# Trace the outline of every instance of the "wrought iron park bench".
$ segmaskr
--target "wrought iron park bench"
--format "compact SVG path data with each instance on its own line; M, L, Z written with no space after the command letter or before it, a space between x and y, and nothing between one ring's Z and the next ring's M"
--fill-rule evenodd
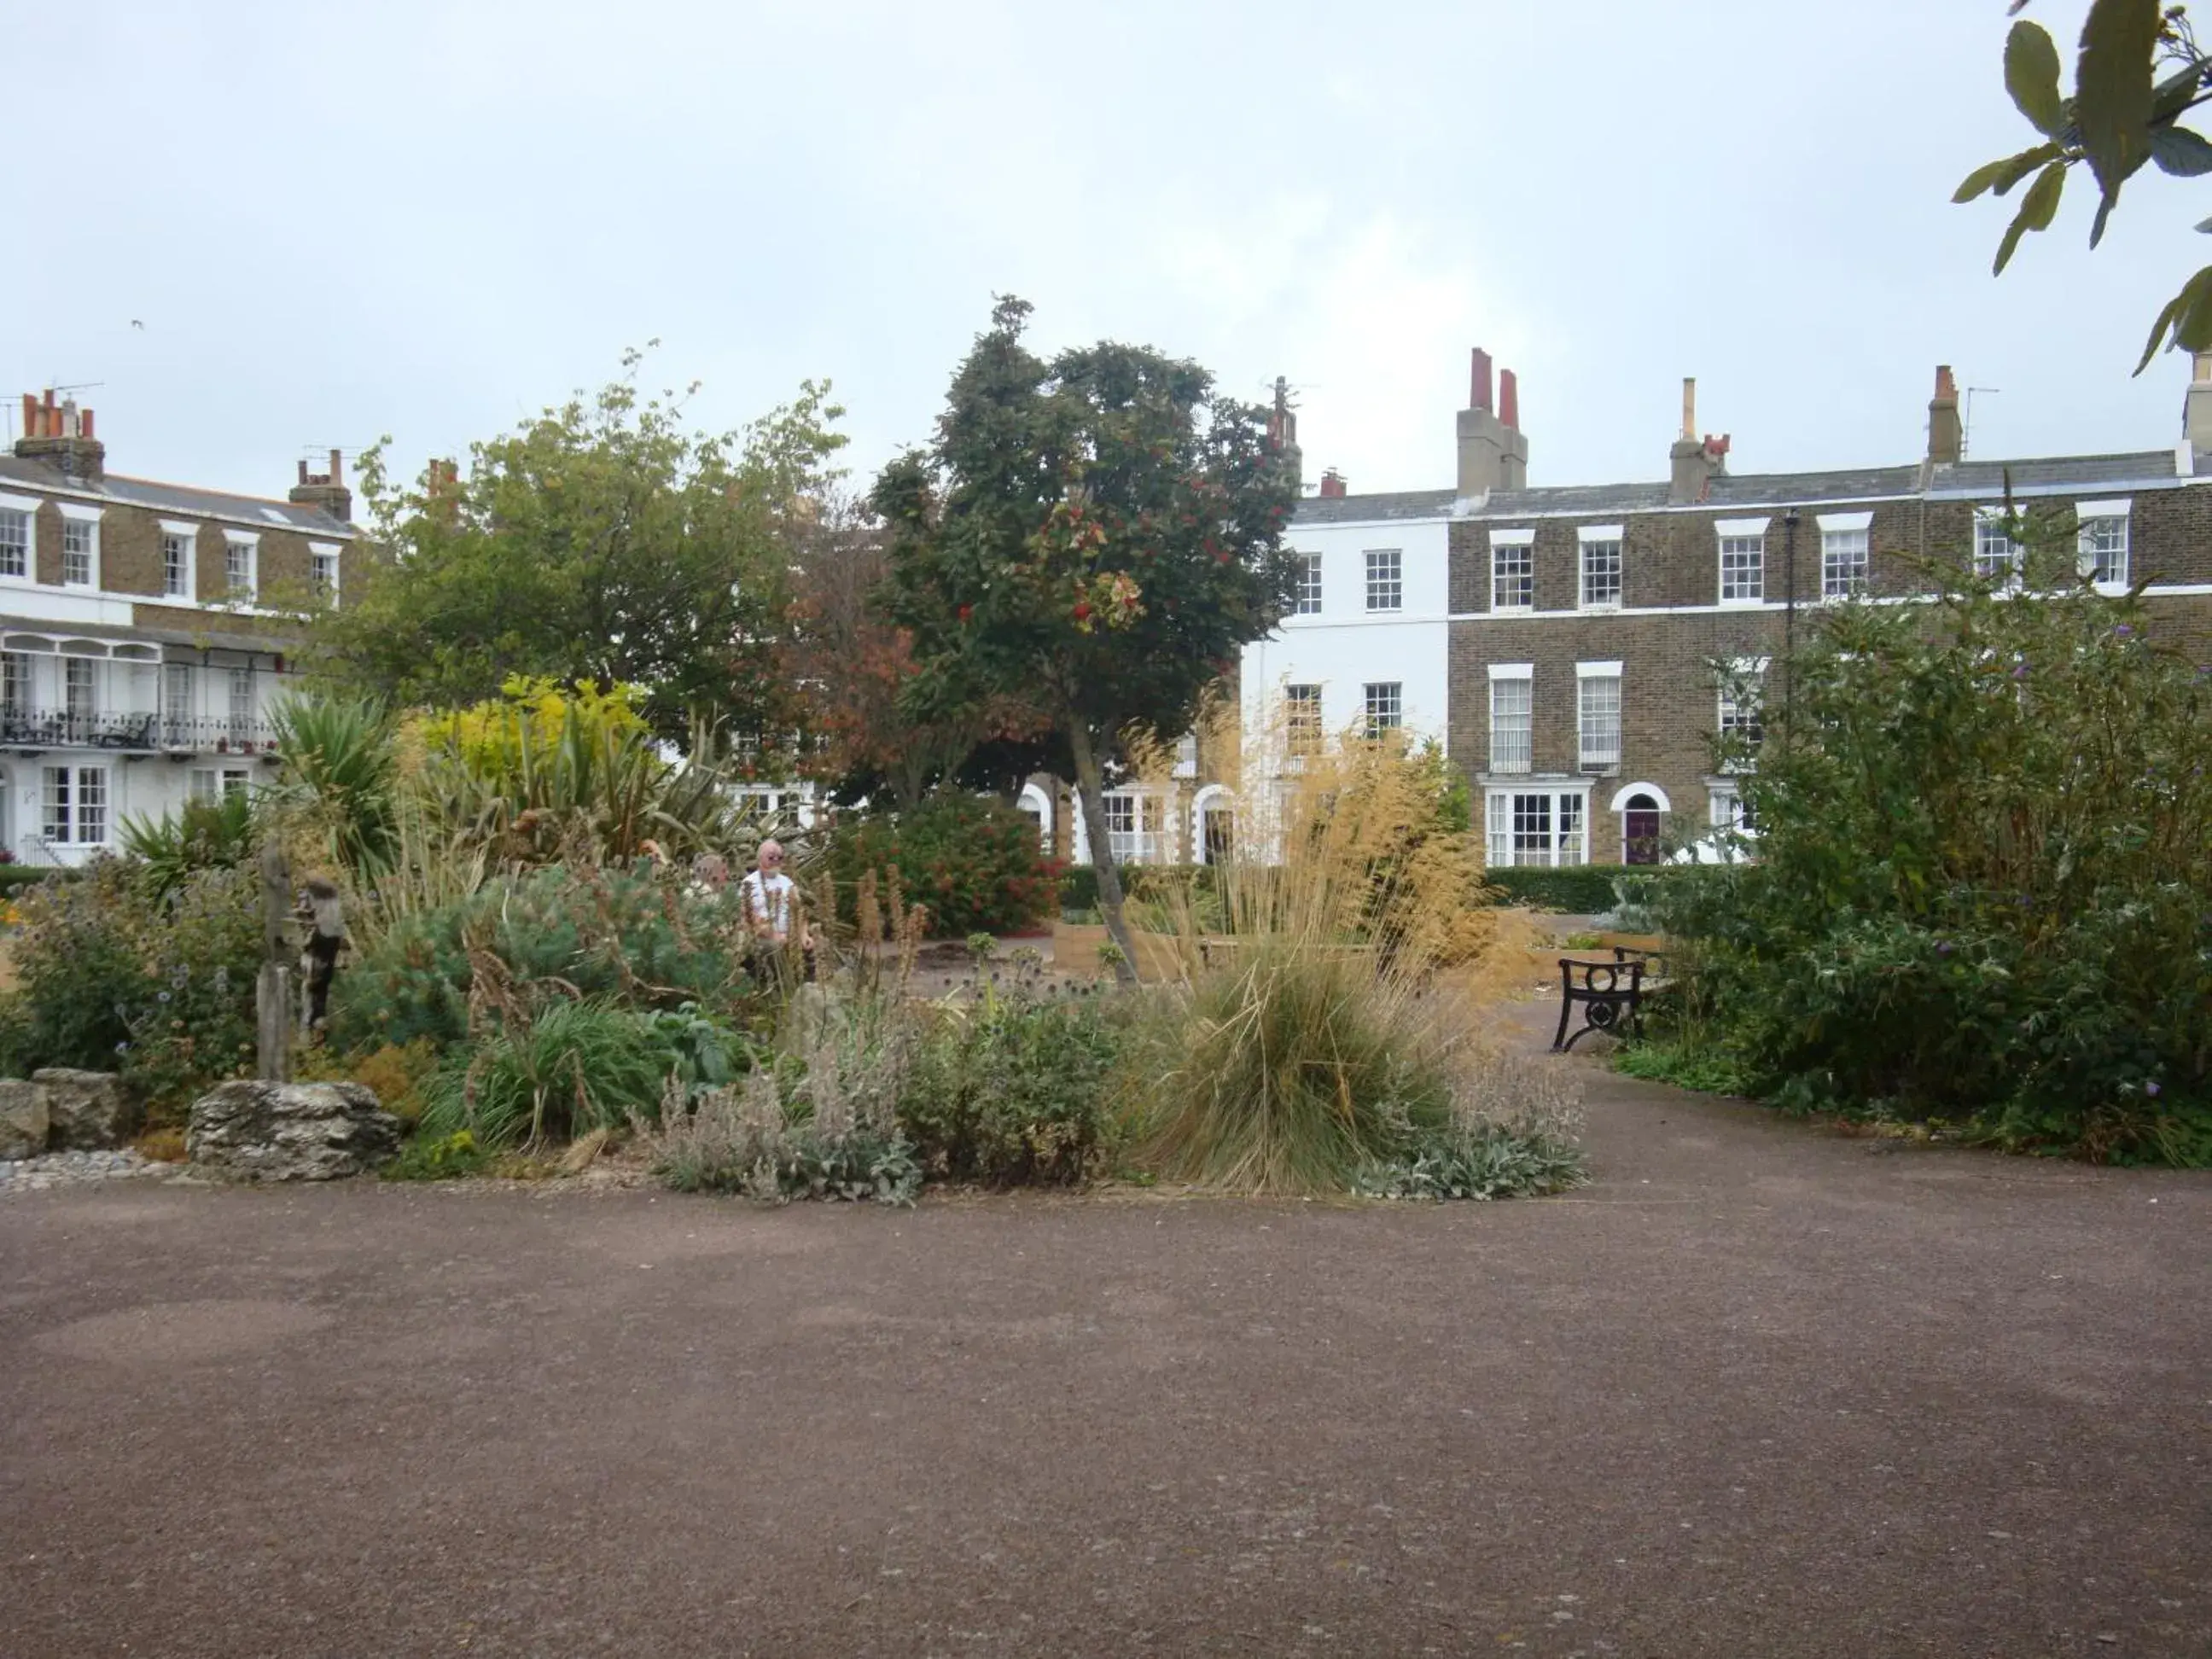
M1610 961L1560 957L1562 1004L1559 1025L1552 1048L1556 1052L1569 1051L1580 1037L1594 1030L1616 1035L1639 1028L1643 995L1664 982L1663 953L1614 945ZM1583 1009L1583 1024L1570 1036L1568 1027L1576 1006Z

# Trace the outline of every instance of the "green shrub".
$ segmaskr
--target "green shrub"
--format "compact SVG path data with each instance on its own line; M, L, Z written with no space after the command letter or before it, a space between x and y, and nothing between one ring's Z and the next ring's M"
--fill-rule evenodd
M1053 1002L991 997L978 1005L939 1009L924 1031L898 1100L899 1123L932 1176L997 1187L1079 1184L1094 1170L1107 1145L1109 1079L1119 1049L1117 1035L1093 1001Z
M435 1139L466 1129L489 1151L562 1140L656 1112L675 1056L647 1018L603 1001L560 1001L536 1014L526 1024L508 1024L470 1046L453 1049L420 1088L424 1103L419 1133Z
M1491 1200L1502 1198L1543 1196L1579 1187L1587 1180L1585 1160L1571 1141L1543 1128L1497 1122L1469 1122L1413 1135L1393 1161L1368 1165L1355 1175L1354 1189L1370 1196L1401 1199Z
M0 1060L8 1075L24 1076L40 1066L115 1071L131 1042L132 1022L153 999L154 983L142 950L146 908L131 867L117 860L97 860L80 879L33 887L22 894L12 949L18 988L6 996L0 1032L8 1051Z
M182 1122L192 1101L219 1080L252 1075L257 1060L256 988L262 950L258 875L250 868L213 866L186 874L174 893L159 903L144 939L153 993L131 1020L131 1037L121 1069L143 1091L152 1123Z
M1502 903L1575 915L1603 915L1613 910L1617 902L1614 879L1624 872L1613 866L1586 866L1555 868L1527 866L1493 867L1485 872L1485 883L1503 895ZM1650 872L1638 868L1638 875L1648 877Z
M648 1158L654 1176L675 1191L738 1194L774 1201L812 1199L911 1205L920 1192L923 1175L911 1148L897 1133L866 1118L848 1119L786 1098L774 1071L763 1068L731 1087L706 1091L687 1113L672 1113L653 1135Z
M438 1138L418 1134L410 1139L396 1158L383 1166L379 1173L383 1179L397 1181L433 1181L467 1177L482 1173L491 1162L492 1153L480 1145L471 1130L462 1129Z
M258 882L250 871L213 867L193 871L166 897L152 892L141 865L101 858L76 879L40 885L23 893L14 950L17 988L0 998L0 1069L17 1077L47 1065L119 1073L143 1094L155 1127L180 1120L191 1100L215 1081L251 1073L254 1059L254 990L260 955Z
M735 890L711 900L684 896L672 880L631 872L553 867L489 882L467 898L396 920L337 981L331 999L330 1034L333 1046L348 1050L427 1039L443 1047L465 1036L473 975L466 943L472 938L489 946L516 982L526 985L558 981L583 996L614 999L642 1008L678 1008L688 1003L723 1013L757 1000L758 993L744 974L741 921Z
M1788 722L1775 720L1743 791L1759 831L1757 865L1707 869L1664 884L1656 903L1663 927L1687 945L1677 963L1683 1019L1707 1022L1779 1104L1953 1120L1992 1144L2121 1159L2200 1159L2212 1139L2212 687L2206 670L2149 640L2139 600L2101 596L2069 577L2019 599L1956 584L1932 607L1848 606L1827 611L1796 666ZM2070 526L2054 544L2071 568Z
M882 883L896 867L905 901L927 907L933 936L959 939L975 932L1015 933L1032 927L1051 914L1057 891L1058 870L1040 853L1036 823L1000 799L950 791L933 795L908 811L866 817L842 824L830 843L829 860L844 919L852 921L853 895L862 873L872 870Z

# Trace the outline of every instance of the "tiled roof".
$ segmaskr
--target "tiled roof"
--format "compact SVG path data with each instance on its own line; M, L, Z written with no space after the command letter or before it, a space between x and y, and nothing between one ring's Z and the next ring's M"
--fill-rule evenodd
M320 508L106 473L97 483L66 477L46 461L0 453L0 487L14 484L75 497L103 500L157 511L221 519L251 526L266 526L323 537L349 538L359 534L356 529Z
M1667 510L1668 483L1654 482L1535 488L1493 493L1486 500L1457 500L1451 490L1308 498L1300 501L1293 520L1297 526L1429 517L1461 517L1486 520L1533 517L1600 517ZM1923 492L1932 498L1996 499L2009 486L2021 493L2064 493L2089 489L2169 486L2178 483L2176 451L2159 450L2108 455L1967 461L1934 469ZM1923 469L1914 465L1831 471L1716 476L1696 510L1835 503L1921 496Z
M1445 517L1451 514L1456 492L1446 489L1332 497L1310 497L1300 500L1293 516L1294 526L1368 522L1391 520Z

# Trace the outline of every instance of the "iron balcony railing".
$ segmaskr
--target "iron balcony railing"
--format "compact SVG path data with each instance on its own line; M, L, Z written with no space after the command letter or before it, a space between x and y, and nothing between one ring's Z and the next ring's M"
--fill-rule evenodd
M143 710L121 710L77 706L57 708L12 703L0 708L0 745L18 749L105 748L127 751L258 755L274 753L276 736L272 723L262 718L173 718Z

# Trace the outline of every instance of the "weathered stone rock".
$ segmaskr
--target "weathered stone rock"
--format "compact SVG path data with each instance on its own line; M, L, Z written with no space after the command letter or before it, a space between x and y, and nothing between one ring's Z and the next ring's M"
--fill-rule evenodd
M0 1080L0 1160L16 1160L37 1157L47 1152L50 1127L49 1105L46 1091L37 1084L19 1080Z
M54 1150L92 1150L119 1146L137 1133L143 1120L142 1104L135 1091L113 1074L64 1068L44 1068L33 1072L31 1081L46 1091L50 1123L50 1140Z
M362 1173L397 1152L400 1133L399 1120L381 1110L374 1093L355 1083L291 1084L246 1080L223 1084L193 1103L185 1142L193 1165L236 1178L264 1181L333 1179Z

